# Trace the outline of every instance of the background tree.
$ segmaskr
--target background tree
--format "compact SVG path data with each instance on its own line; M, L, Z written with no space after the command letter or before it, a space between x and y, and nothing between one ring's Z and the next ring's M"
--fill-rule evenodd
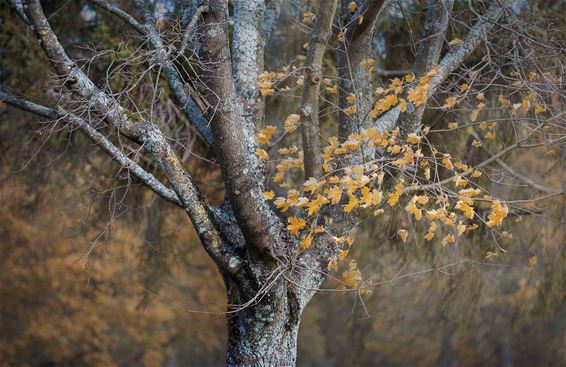
M368 216L399 207L410 215L392 232L402 241L421 240L409 226L424 226L424 240L436 239L445 246L464 241L483 221L496 242L509 237L509 231L497 230L508 215L518 218L534 211L521 205L526 201L502 200L503 193L481 181L498 179L482 171L495 162L521 182L553 199L562 191L539 183L511 167L502 158L518 149L548 147L547 155L558 155L563 139L562 46L528 33L511 2L464 4L432 0L424 4L424 16L414 15L419 27L408 26L412 40L422 27L421 41L407 47L416 51L412 68L385 59L386 70L369 56L379 23L391 5L388 1L309 4L299 15L310 41L302 46L307 52L291 62L264 67L266 42L278 30L279 2L211 2L166 8L173 4L136 2L133 10L97 1L91 2L122 20L136 32L136 38L113 46L104 44L105 30L98 32L103 44L80 49L54 32L39 2L11 2L12 9L34 33L57 76L50 87L52 109L1 91L3 101L51 120L45 132L81 130L138 181L187 212L207 253L219 268L228 293L228 365L291 365L295 363L298 326L304 309L325 278L349 253L352 242L349 231ZM206 202L190 172L190 156L204 157L220 171L226 198L217 201L211 191ZM379 283L364 279L355 261L348 262L343 273L342 290L366 294ZM473 154L458 157L455 140L449 144L438 140L464 130ZM272 141L293 143L293 133L300 125L302 150L281 143L276 160ZM438 112L467 116L461 122L439 126ZM278 115L268 107L271 99L289 99L289 108ZM201 138L196 147L186 146L194 128ZM161 231L158 219L148 227L148 239ZM488 254L489 259L500 256L505 250L499 245ZM397 5L405 21L410 21L402 2ZM264 122L277 117L279 129ZM384 84L383 77L400 76Z

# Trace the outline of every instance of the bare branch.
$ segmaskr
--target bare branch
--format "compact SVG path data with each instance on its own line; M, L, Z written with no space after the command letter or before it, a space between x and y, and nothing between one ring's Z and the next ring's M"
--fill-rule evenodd
M216 143L215 148L226 186L226 192L236 218L249 245L256 255L262 257L271 249L279 247L284 230L279 219L269 207L263 197L263 188L265 177L259 160L255 154L255 146L253 134L243 115L243 108L236 96L233 78L227 28L228 10L226 2L221 0L210 0L209 5L210 11L204 15L204 22L202 34L203 49L202 58L206 66L204 70L204 79L208 88L206 97L210 106L216 106L215 110L210 110L212 129Z
M323 78L321 69L323 57L326 49L326 45L332 33L332 26L336 8L336 0L321 2L315 27L310 37L309 44L305 66L306 70L304 87L300 112L301 114L302 141L304 156L305 177L319 177L322 173L322 160L320 148L319 125L319 98L321 82Z
M464 39L462 43L446 54L440 61L437 76L433 77L431 81L432 85L427 94L428 99L435 94L440 86L454 70L461 66L464 61L481 43L484 39L484 34L486 34L495 27L499 19L503 14L504 8L509 1L494 1L483 16L477 22ZM384 131L393 129L402 117L400 116L399 105L376 120L375 125L380 129ZM407 108L407 113L412 113L415 109L411 104ZM412 123L411 126L419 126Z
M416 77L422 77L438 63L445 38L445 34L447 29L454 2L453 0L426 0L427 11L423 31L423 39L420 44L414 66ZM418 128L427 105L424 103L411 111L401 114L397 124L403 134L407 134Z
M117 16L137 31L142 34L146 33L145 32L143 25L138 22L135 18L118 7L103 0L88 0L88 1Z
M102 0L89 0L94 4L119 17L141 34L147 36L153 49L160 51L160 57L156 59L160 64L174 96L179 104L185 111L188 118L209 145L213 144L212 135L208 123L197 104L187 92L185 88L185 83L182 79L170 58L169 52L164 45L152 21L152 14L148 11L144 11L145 24L143 25L138 22L130 15L113 5L108 4ZM202 12L206 11L206 7L201 7L197 9L198 15L191 20L191 23L198 21ZM192 31L193 24L191 29L187 28L188 31ZM188 37L188 32L183 39Z
M270 39L277 24L280 14L281 10L281 6L282 0L267 0L266 8L265 17L263 28L264 38L264 47L266 46Z
M370 127L373 122L367 117L372 107L372 96L373 88L370 76L367 69L360 64L371 55L371 43L376 26L384 10L392 2L388 0L374 0L356 1L357 9L353 14L349 13L348 6L349 1L343 0L342 5L343 13L342 18L342 26L347 28L345 40L341 44L337 53L337 65L340 89L339 96L339 127L338 136L341 141L346 141L351 134L360 133L362 129ZM374 147L364 146L359 154L353 154L351 159L342 164L358 164L364 159L372 159L375 153ZM356 100L353 105L356 109L356 113L349 115L343 111L352 106L348 101L350 96L355 96Z
M26 12L43 49L55 70L60 77L66 80L66 86L76 95L89 101L97 113L118 132L139 143L149 152L163 169L176 194L190 218L206 250L221 269L230 273L237 272L240 266L240 261L232 255L221 237L212 220L212 213L205 203L192 179L185 169L159 128L150 122L142 119L138 120L131 119L132 114L109 98L105 93L97 89L93 83L68 57L51 28L44 14L38 0L28 2Z
M232 43L232 65L234 82L237 95L241 97L244 101L244 111L246 123L252 132L255 125L262 121L264 109L264 99L259 93L259 88L257 84L258 79L264 68L264 48L263 29L265 13L265 5L264 0L235 0L233 21L234 23Z
M145 170L135 162L129 158L119 149L103 135L85 120L75 115L61 109L57 111L42 105L37 104L25 99L0 91L0 100L8 104L18 108L35 114L48 119L63 119L75 127L80 129L86 136L109 155L114 160L124 168L128 169L131 173L149 188L164 199L181 207L184 207L173 190L168 188L150 173Z

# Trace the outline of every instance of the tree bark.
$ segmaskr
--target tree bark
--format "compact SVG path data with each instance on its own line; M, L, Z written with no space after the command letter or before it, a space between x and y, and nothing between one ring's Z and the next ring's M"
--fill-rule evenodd
M282 281L274 291L270 292L257 304L243 309L228 315L227 321L228 325L228 340L226 366L233 367L277 366L285 367L290 366L295 366L297 355L297 339L301 314L298 301ZM234 289L229 289L229 298L233 298L233 293L238 292Z

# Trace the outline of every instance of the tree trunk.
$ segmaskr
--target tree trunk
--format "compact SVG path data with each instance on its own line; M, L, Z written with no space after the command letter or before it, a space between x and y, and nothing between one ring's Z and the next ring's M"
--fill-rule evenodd
M271 292L263 298L259 304L248 307L228 315L228 341L226 366L235 367L273 366L278 367L295 366L297 354L297 338L300 320L300 313L295 296L288 290L284 292ZM282 285L279 290L286 286Z

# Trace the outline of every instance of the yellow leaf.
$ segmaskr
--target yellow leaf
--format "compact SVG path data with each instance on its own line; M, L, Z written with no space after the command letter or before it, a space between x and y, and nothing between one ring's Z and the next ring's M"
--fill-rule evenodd
M309 11L304 11L302 15L303 17L303 21L304 23L308 23L312 22L316 18L315 14Z
M267 191L269 192L264 192L263 195L264 199L267 200L271 200L275 197L275 193L272 191Z
M257 148L255 152L259 159L263 161L265 161L269 159L268 155L266 151L260 148Z
M357 8L357 4L353 1L351 1L348 5L348 9L353 13Z
M350 194L349 197L349 202L343 207L344 212L348 213L352 211L353 209L359 205L359 202L357 198L354 194Z
M415 79L415 75L412 73L408 74L404 77L405 82L410 83L414 81Z
M356 102L357 98L358 97L354 94L349 94L346 99L346 100L348 104L352 104Z
M473 140L472 143L473 146L477 148L481 147L481 142L477 141L478 140Z
M405 112L407 107L407 103L405 99L401 98L399 98L399 104L400 112Z
M538 113L542 113L546 111L546 106L540 104L536 104L535 107L535 112Z
M453 234L448 234L441 240L441 244L444 246L450 243L454 243L455 242L455 238Z
M448 124L448 128L450 129L454 129L458 127L458 123L456 122L452 122Z
M503 204L499 200L495 200L492 204L490 213L488 216L488 220L487 224L489 228L496 226L501 225L503 220L508 214L508 207Z
M397 235L402 239L403 243L406 243L407 237L408 239L408 234L407 230L403 229L399 229Z
M270 125L265 128L259 131L258 135L256 137L256 142L260 144L264 144L268 143L277 129L276 127Z
M351 260L349 264L348 269L344 271L342 275L345 283L349 286L355 288L359 287L363 279L362 280L361 272L358 270L357 265L355 260Z
M406 205L405 210L409 213L414 215L416 220L418 221L422 219L422 210L418 208L413 200L411 200L407 206Z
M395 191L389 195L389 197L388 202L389 206L393 206L399 201L401 194L402 196L402 191L404 187L403 184L399 183L395 186Z
M324 233L325 231L323 227L322 226L318 226L313 229L313 233L319 234L320 233Z
M499 95L498 98L499 103L503 106L501 107L507 108L511 106L511 102L506 98L502 95Z
M462 42L462 40L458 38L455 38L449 42L449 45L452 46L456 46L461 44Z
M424 237L426 241L431 241L434 237L435 233L437 229L437 225L436 222L432 222L432 223Z
M313 239L311 235L310 234L304 238L301 242L300 244L300 248L301 250L305 250L309 248L311 246L312 240Z
M287 228L292 234L296 234L298 231L306 226L306 222L304 219L293 217L289 217L288 220L289 226L288 224Z
M313 192L317 190L323 185L327 182L324 180L318 181L316 178L312 177L305 181L303 185L305 193L306 192Z
M485 139L490 140L495 140L496 134L490 131L485 135Z
M530 268L534 268L537 265L538 259L536 255L532 255L534 256L529 257L527 266Z
M293 132L294 131L298 128L300 120L300 116L297 114L292 114L288 116L284 122L284 130L289 133Z
M444 109L450 109L455 105L457 101L457 97L456 96L453 96L446 98L445 102L443 106Z
M458 225L456 227L458 236L460 236L466 231L467 227L467 226L460 221Z
M464 216L469 219L473 219L475 211L474 211L473 207L463 200L459 200L456 204L455 208L458 209L463 212Z
M321 208L321 207L329 202L327 198L319 194L317 194L317 198L311 201L308 205L308 215L310 216L318 212Z
M340 202L342 195L343 191L342 190L339 186L334 186L325 190L325 193L329 199L330 199L332 204L337 204Z
M480 177L481 177L482 173L480 170L477 169L473 171L471 176L475 178Z
M365 58L367 59L363 59L360 63L360 67L361 66L368 69L372 67L375 63L376 62L375 60L370 58Z
M465 92L469 89L469 85L465 83L461 85L459 91L460 89L460 93L464 93Z
M407 141L412 144L416 144L420 143L421 139L421 137L414 133L412 133L407 136Z
M343 112L347 115L350 116L356 113L357 109L355 105L345 108Z
M451 161L451 157L449 154L445 154L442 160L442 163L447 169L452 170L454 169L453 165Z
M272 88L261 88L260 91L262 96L270 96L274 94L275 90Z

